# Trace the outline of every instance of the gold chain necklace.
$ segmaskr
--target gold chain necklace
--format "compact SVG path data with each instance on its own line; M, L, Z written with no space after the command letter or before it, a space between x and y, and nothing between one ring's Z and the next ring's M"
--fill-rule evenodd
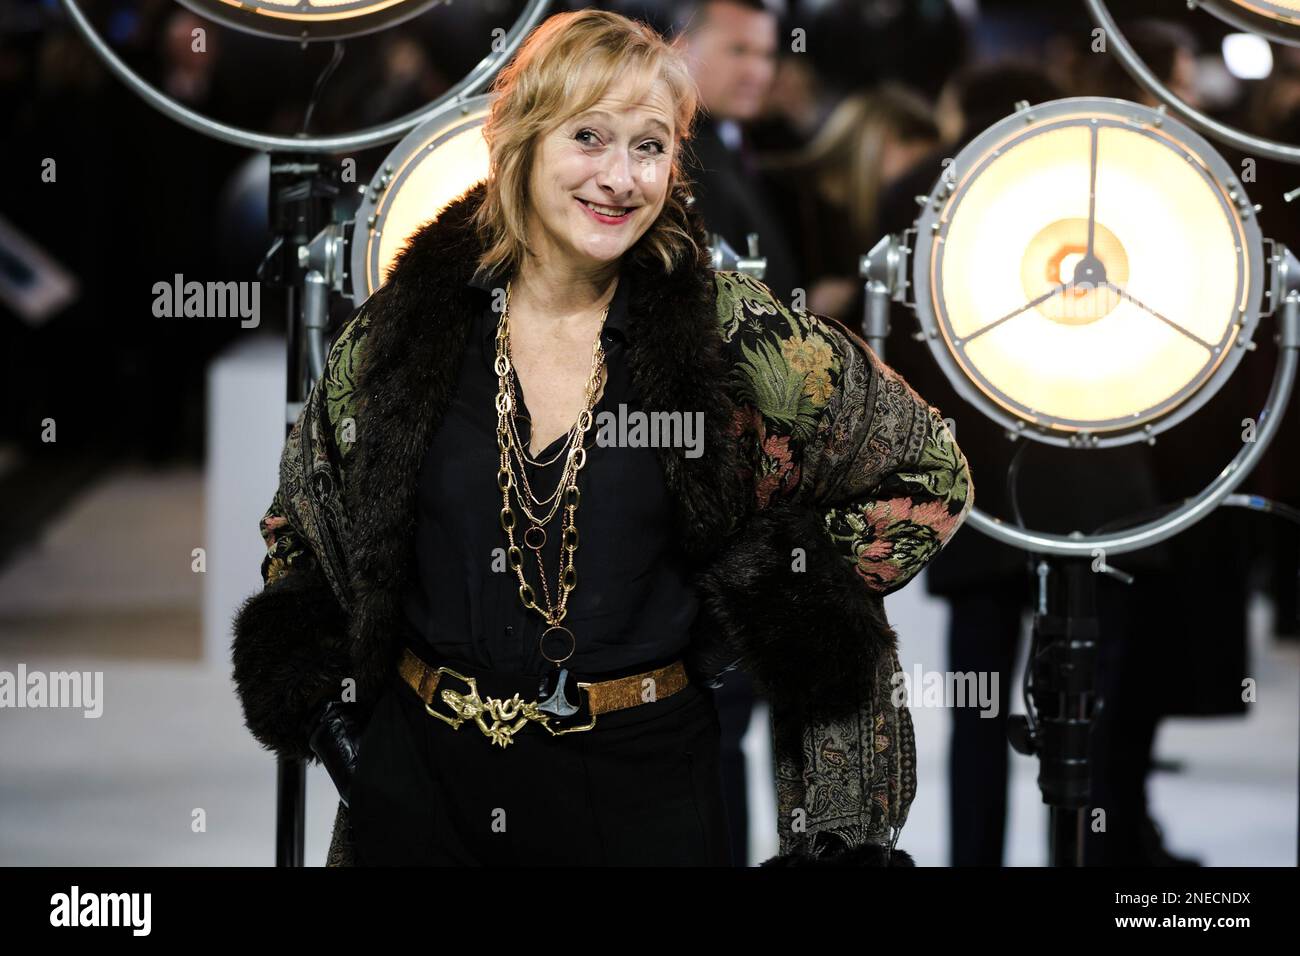
M514 385L513 361L508 334L505 343L509 415L507 417L511 433L511 450L520 466L515 487L521 508L533 526L525 535L525 543L537 551L545 544L545 526L554 517L560 505L560 492L566 486L563 477L550 496L539 498L533 493L528 477L526 463L545 468L567 454L577 438L590 424L591 402L570 429L563 445L551 459L543 462L529 455L515 425L518 402ZM598 336L593 351L593 374L597 376L596 391L599 391L599 377L602 370L603 353ZM539 509L550 506L544 518L539 518L518 492L521 485L530 501ZM510 290L508 283L506 305L502 319L508 318ZM600 350L599 358L594 354Z
M565 443L567 450L563 471L555 492L540 502L532 493L526 473L527 456L512 424L517 401L510 377L513 367L510 353L509 322L510 282L507 283L505 307L498 323L494 369L499 379L496 399L499 457L498 482L503 498L500 520L508 540L507 561L520 580L519 596L526 609L535 610L548 624L538 643L542 656L557 666L573 654L577 639L563 623L569 594L576 586L575 557L578 544L576 513L580 498L576 479L587 458L583 438L591 425L605 357L599 330L593 347L592 370L586 387L584 405ZM515 543L514 532L517 520L509 499L512 487L530 525L525 531L524 542L536 555L545 606L538 605L535 592L523 574L523 553ZM561 525L561 546L557 582L558 603L552 601L541 556L546 539L545 527L563 504ZM569 636L569 650L563 657L555 658L546 653L545 639L554 632L563 632ZM554 499L549 513L540 520L528 506L525 496L539 504ZM552 703L563 698L564 672L562 668ZM515 473L513 457L519 458L519 477ZM526 494L518 494L522 484Z

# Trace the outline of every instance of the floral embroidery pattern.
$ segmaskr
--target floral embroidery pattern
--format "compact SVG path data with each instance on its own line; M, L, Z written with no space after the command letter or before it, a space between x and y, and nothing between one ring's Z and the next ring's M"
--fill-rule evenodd
M950 514L946 503L938 500L917 503L911 498L893 498L831 513L830 534L833 539L847 542L857 558L855 570L870 585L887 593L898 589L935 556L960 522L959 515Z
M930 407L862 342L823 317L789 309L760 282L736 271L716 273L719 327L733 351L741 408L732 424L752 467L754 505L761 510L782 499L821 502L826 535L868 589L883 597L913 579L954 534L974 503L968 466L937 410ZM900 667L895 653L877 668L873 693L854 716L801 727L773 717L780 852L822 853L836 846L891 841L906 819L915 791L915 745L908 708L893 706L891 677ZM790 822L798 816L804 824L797 833Z
M813 332L805 339L797 334L781 342L782 352L791 370L804 376L803 394L811 399L814 407L819 408L825 405L833 392L832 372L839 369L831 346L817 333Z
M364 340L364 335L370 321L368 313L363 311L355 322L350 323L342 329L331 350L331 358L326 367L325 378L326 407L329 421L333 427L333 441L341 456L346 458L355 443L355 422L351 417L351 411L357 399L356 383L359 361L358 344Z
M289 523L281 494L277 491L270 506L259 523L259 530L267 549L261 568L264 584L270 584L284 576L294 562L305 557L310 559L310 552Z
M835 477L836 497L849 502L825 510L827 532L869 587L887 594L915 577L953 535L973 505L968 466L937 410L926 405L895 372L871 354L862 356L847 336L822 317L788 309L761 282L739 272L717 272L719 322L738 359L734 368L743 405L734 431L746 437L756 506L765 510L774 500L812 494L804 464L818 458L837 458L842 473ZM849 367L852 363L856 393L863 393L854 406L837 391Z

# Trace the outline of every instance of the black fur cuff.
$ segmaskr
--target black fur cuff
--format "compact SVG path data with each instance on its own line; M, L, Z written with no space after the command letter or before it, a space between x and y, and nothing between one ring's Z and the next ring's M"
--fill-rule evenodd
M284 757L316 760L308 742L314 715L324 701L338 697L342 679L354 671L347 649L347 618L322 575L317 572L296 580L294 572L246 600L234 617L232 651L234 680L243 708L246 728L266 747Z
M896 646L897 638L886 617L881 596L872 590L827 538L819 512L801 505L779 504L751 515L697 581L707 622L730 654L748 672L774 709L803 721L817 722L853 714L870 693L878 663ZM804 569L796 570L796 549L803 549Z

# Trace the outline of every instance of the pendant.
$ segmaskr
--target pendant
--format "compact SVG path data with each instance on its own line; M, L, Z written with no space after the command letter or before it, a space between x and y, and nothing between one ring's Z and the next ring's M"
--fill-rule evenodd
M580 706L569 703L564 691L568 676L567 668L560 667L554 692L543 701L539 703L537 709L558 717L566 717L578 712ZM539 699L545 696L548 679L545 675L541 680L539 687Z
M545 529L537 525L532 525L525 531L524 538L524 543L530 548L536 551L541 551L545 544L546 540L546 534Z
M560 625L552 625L545 630L539 640L539 652L545 659L558 666L571 657L576 649L576 638L568 628ZM552 658L547 652L545 645L548 636L557 631L561 631L569 635L569 651L563 656L559 658Z

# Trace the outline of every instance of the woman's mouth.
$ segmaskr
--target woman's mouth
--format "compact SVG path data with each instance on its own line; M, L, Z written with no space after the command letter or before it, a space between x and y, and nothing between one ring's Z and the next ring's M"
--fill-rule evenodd
M590 215L598 221L609 224L618 224L626 221L630 215L631 207L608 206L591 203L580 198L574 198L588 211Z

